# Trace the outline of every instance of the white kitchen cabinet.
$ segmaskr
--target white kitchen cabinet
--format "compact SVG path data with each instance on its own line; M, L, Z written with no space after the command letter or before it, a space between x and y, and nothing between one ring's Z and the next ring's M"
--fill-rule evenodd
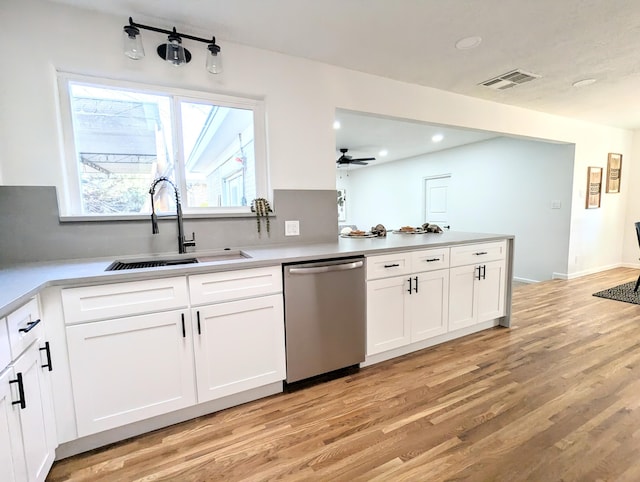
M10 482L26 481L27 479L23 448L22 434L20 425L19 412L20 408L13 404L14 400L11 387L10 381L15 379L14 370L11 368L0 373L0 480Z
M367 356L410 344L411 336L410 318L407 314L407 308L405 298L405 293L407 280L406 276L367 281Z
M37 299L34 298L8 315L6 320L0 320L7 330L6 336L2 335L2 349L10 350L12 361L0 378L0 480L33 481L44 481L53 463L57 441L50 380L48 375L51 368L50 348L48 343L42 339L43 335L42 323Z
M283 300L280 294L215 304L192 309L194 348L198 399L200 403L283 380L286 375L283 314Z
M410 302L409 309L411 324L411 342L421 341L447 332L448 327L449 291L449 270L445 269L420 273L414 277L414 292L408 298Z
M190 406L195 403L195 389L193 373L193 353L190 316L187 310L170 311L67 326L67 338L78 434L84 436Z
M374 267L367 273L374 276L384 276L384 266L390 264L399 264L396 268L423 270L423 272L412 272L407 275L380 279L372 279L367 282L367 356L401 347L442 334L447 332L449 276L448 268L448 248L394 254L389 260L389 255L385 255L383 260L376 256L371 263Z
M503 316L505 312L506 242L489 243L452 248L451 263L464 263L450 269L449 311L449 331L467 327Z

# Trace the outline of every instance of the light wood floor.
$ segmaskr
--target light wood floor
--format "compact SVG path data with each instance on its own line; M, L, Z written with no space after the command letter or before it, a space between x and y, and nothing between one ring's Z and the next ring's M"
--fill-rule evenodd
M354 375L289 394L278 395L151 433L119 444L56 463L48 480L131 481L135 480L224 481L246 480L431 481L445 480L498 481L640 481L640 306L593 297L591 293L636 279L639 271L621 268L575 280L547 282L516 287L513 299L513 328L496 328L365 369Z

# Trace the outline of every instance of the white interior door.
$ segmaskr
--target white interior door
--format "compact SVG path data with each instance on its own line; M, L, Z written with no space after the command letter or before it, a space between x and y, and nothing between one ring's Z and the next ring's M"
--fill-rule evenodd
M448 204L449 196L450 174L444 176L434 177L425 179L425 218L428 223L432 224L436 224L445 229L449 229L449 217Z

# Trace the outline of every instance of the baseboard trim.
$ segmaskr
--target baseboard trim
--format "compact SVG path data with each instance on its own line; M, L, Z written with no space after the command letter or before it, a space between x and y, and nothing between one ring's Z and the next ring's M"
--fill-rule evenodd
M640 268L640 265L627 265L624 263L616 263L610 265L594 268L589 269L571 273L558 273L554 272L551 279L556 279L569 280L576 279L585 276L598 273L612 269L624 267Z
M534 280L526 278L516 277L515 278L514 276L513 281L524 283L527 284L532 284L537 283L540 281L538 280Z

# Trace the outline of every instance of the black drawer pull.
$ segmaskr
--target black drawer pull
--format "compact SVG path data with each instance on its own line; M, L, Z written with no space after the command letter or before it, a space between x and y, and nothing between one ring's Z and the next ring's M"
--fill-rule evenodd
M27 333L33 329L36 325L40 323L41 319L37 319L37 320L27 323L27 326L24 328L20 328L18 331L21 333Z
M399 267L400 265L396 263L392 264L384 265L384 268L386 268Z
M418 276L417 276L414 278L415 282L415 293L418 293Z
M489 252L483 251L482 252L478 252L474 253L473 254L477 256L489 254L487 253Z
M9 384L18 383L19 400L15 401L12 401L12 405L16 405L19 404L21 409L26 409L26 402L25 398L23 380L22 373L18 373L16 380L9 380Z
M182 333L183 338L186 338L186 334L185 321L184 313L181 314Z
M409 285L409 289L407 291L410 293L408 294L412 294L413 289L412 286L412 278L410 278L408 279Z
M429 258L431 259L427 259L424 261L429 262L433 262L440 261L440 258Z
M48 341L47 340L44 347L39 348L40 351L45 351L47 358L47 363L43 365L40 366L43 368L48 368L48 371L52 371L52 363L51 358L50 345Z
M201 335L201 328L200 317L200 313L198 309L197 314L197 327L198 335Z

